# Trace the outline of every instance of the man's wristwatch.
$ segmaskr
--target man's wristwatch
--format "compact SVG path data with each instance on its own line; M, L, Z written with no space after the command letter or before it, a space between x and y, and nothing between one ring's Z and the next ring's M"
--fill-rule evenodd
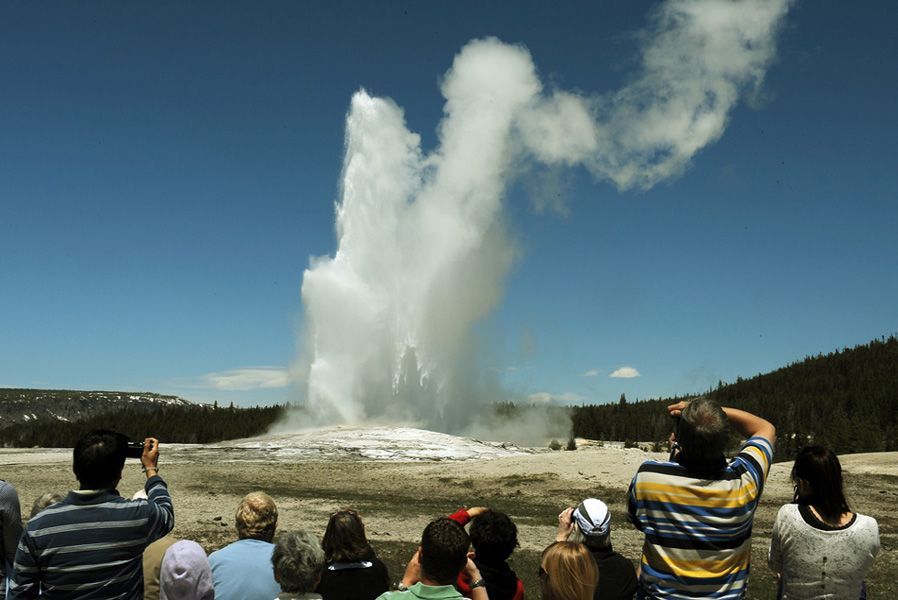
M408 587L404 584L402 580L401 579L395 583L395 589L398 591L408 591Z
M485 583L482 577L474 581L470 586L471 590L481 587L485 587Z

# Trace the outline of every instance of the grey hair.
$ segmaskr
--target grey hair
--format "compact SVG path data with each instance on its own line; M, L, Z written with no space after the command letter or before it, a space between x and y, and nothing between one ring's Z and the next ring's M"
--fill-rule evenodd
M697 465L710 465L722 459L727 445L729 433L729 422L725 412L716 402L706 397L700 397L691 401L682 412L676 435L677 441L682 448L684 460Z
M566 541L583 544L590 550L598 550L607 549L610 545L610 530L606 535L600 536L588 536L583 533L578 523L573 521L571 530L568 534Z
M275 545L271 557L275 579L280 585L283 592L302 594L313 591L317 583L325 563L325 554L316 536L304 530L299 530L292 532L285 532L278 535L275 539Z

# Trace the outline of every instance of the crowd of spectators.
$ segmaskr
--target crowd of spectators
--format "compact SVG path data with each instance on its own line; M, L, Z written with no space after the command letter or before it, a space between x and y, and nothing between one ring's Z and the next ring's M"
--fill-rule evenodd
M518 529L510 515L482 506L462 509L429 522L402 576L394 581L367 538L364 522L357 511L345 508L330 516L322 540L306 530L278 531L278 507L265 492L252 492L242 499L235 512L236 540L208 556L198 542L173 538L174 507L166 482L158 475L159 442L151 437L144 440L140 462L147 479L144 488L128 500L117 493L129 446L126 436L109 431L93 431L78 442L73 453L73 470L80 487L64 496L48 492L35 500L28 523L23 529L18 496L10 484L0 480L0 577L0 600L38 598L188 600L419 600L524 600L524 584L508 562L518 545ZM525 594L547 600L620 600L638 598L745 598L748 583L753 518L770 469L776 434L773 424L760 417L701 398L668 407L675 423L669 460L645 460L634 476L627 494L627 520L645 536L638 567L611 547L612 518L607 503L591 497L559 512L556 539L541 552L538 589ZM777 598L866 599L864 579L880 546L876 520L852 512L844 496L839 458L826 448L808 447L800 452L791 473L796 496L776 515L768 561L778 580ZM746 441L730 460L725 453L731 428Z

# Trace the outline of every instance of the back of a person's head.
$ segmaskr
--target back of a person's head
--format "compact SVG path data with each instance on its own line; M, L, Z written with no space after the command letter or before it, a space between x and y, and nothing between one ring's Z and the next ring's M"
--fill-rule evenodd
M236 512L235 519L237 532L240 539L250 538L270 542L273 538L277 524L278 514L277 506L272 498L263 492L257 491L246 495L239 504Z
M162 560L159 575L160 600L215 600L211 569L208 559L203 549L198 543L188 540L182 540L174 543L166 551Z
M543 551L541 560L540 577L541 596L543 600L592 600L599 578L599 572L594 558L583 544L567 541L553 543Z
M469 532L470 540L478 560L483 560L489 563L506 561L518 545L517 532L517 527L506 513L489 510L475 517L471 522Z
M54 492L48 492L40 496L34 501L30 515L31 519L48 507L63 500L65 498L62 494Z
M310 533L302 530L291 532L282 532L275 538L274 547L271 558L275 580L279 583L283 592L298 594L305 594L314 590L318 582L325 563L325 556L318 539Z
M103 489L113 486L120 477L125 463L127 440L127 436L108 430L94 430L77 441L73 451L73 470L82 487L86 489Z
M441 585L448 585L454 583L467 561L467 555L470 539L467 533L461 525L455 521L447 518L439 518L428 524L423 533L421 544L420 561L423 577Z
M607 549L611 544L610 538L611 526L611 514L605 503L595 498L586 498L572 512L571 516L572 526L566 541L584 544L591 550L600 550Z
M791 477L796 490L794 501L800 504L814 505L827 520L837 521L842 513L851 511L844 495L841 465L835 453L828 449L820 446L807 446L800 451L794 462Z
M705 397L693 399L682 411L677 428L676 436L678 444L682 447L682 461L699 466L712 465L723 458L728 440L729 428L729 422L725 412L715 401Z
M322 546L327 560L335 562L357 562L370 557L373 551L367 540L364 525L356 510L346 509L334 513L329 520L322 542Z

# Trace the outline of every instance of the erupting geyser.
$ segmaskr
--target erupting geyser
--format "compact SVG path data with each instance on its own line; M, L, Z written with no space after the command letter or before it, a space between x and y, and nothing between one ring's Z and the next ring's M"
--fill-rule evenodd
M683 170L695 152L722 136L728 113L745 89L759 86L774 52L774 36L790 2L783 0L682 0L665 2L653 16L639 75L616 94L589 98L562 91L544 92L527 49L486 38L466 44L443 79L444 117L439 126L439 147L423 155L417 135L407 130L401 108L388 99L375 98L362 91L355 94L347 117L345 158L336 217L338 247L335 256L314 259L304 275L301 293L307 316L307 356L301 366L307 381L307 403L325 421L359 422L369 417L418 423L444 431L458 431L480 403L472 355L471 327L495 306L516 253L503 223L502 200L510 177L530 161L556 165L582 165L621 188L648 187Z

